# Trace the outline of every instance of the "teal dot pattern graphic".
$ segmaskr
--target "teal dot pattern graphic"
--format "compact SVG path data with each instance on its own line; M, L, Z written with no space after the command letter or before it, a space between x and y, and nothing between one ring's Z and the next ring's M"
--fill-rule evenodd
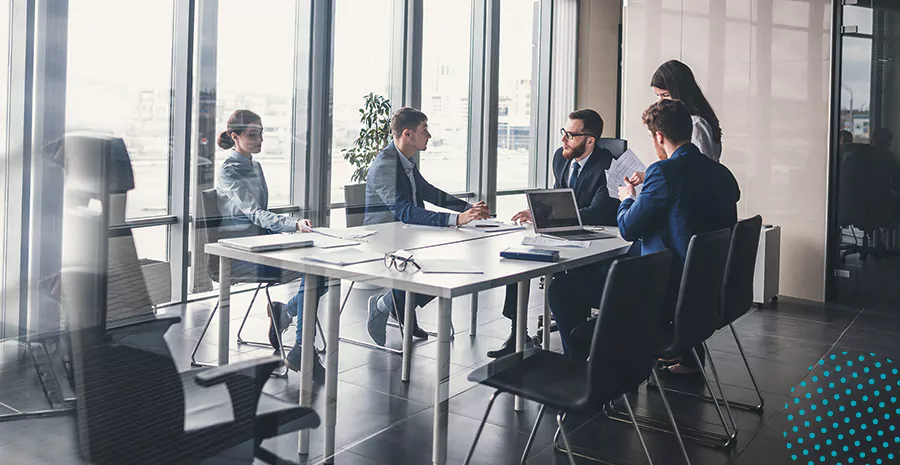
M840 465L886 464L900 461L900 371L889 358L878 357L873 353L844 353L828 355L809 368L811 372L804 381L791 389L791 395L784 405L784 413L787 417L787 429L783 432L788 455L794 463L813 465L823 464Z

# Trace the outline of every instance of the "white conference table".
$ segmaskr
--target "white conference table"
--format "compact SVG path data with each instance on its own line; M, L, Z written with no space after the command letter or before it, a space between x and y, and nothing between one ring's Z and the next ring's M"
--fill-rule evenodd
M405 326L411 328L414 308L413 293L438 297L437 360L438 366L434 390L433 464L446 464L450 365L450 341L452 298L517 283L517 351L524 351L524 335L526 331L529 284L532 278L546 276L619 256L628 250L630 243L618 237L595 241L587 248L561 248L558 263L502 259L498 254L507 247L520 245L523 237L534 234L529 230L506 233L488 233L468 228L437 228L389 223L350 229L345 231L378 231L356 248L379 256L370 262L340 266L305 259L323 253L322 249L312 248L253 253L213 244L206 244L205 253L220 256L218 363L228 364L229 344L231 260L241 260L305 273L307 289L319 285L319 279L331 278L325 314L326 367L326 392L324 457L329 464L335 452L335 441L340 315L341 280L362 282L406 292ZM415 257L420 260L435 259L465 260L484 274L428 274L417 271L411 265L403 272L384 267L383 254L401 249L416 250ZM313 387L312 371L318 302L313 291L304 294L300 405L311 406ZM413 331L404 331L402 380L408 382ZM298 439L299 454L308 454L309 431L302 431ZM522 410L522 399L515 399L516 410ZM545 321L551 321L545 304Z

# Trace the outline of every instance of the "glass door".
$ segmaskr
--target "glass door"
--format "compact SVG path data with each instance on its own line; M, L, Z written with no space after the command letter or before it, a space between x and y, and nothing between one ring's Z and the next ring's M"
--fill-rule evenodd
M872 1L843 6L840 45L841 67L834 97L839 113L836 123L837 143L832 152L834 173L831 187L837 194L832 196L832 259L834 276L829 289L830 300L858 307L900 312L900 235L900 143L895 135L900 136L900 52L900 7L894 2Z

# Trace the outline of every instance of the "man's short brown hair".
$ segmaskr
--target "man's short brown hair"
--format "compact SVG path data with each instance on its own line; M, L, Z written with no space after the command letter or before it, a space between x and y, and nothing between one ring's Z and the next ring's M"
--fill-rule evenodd
M645 125L652 133L660 133L672 143L679 143L691 140L693 129L691 114L686 105L678 100L663 99L653 104L643 112L642 118Z
M412 131L416 131L421 123L427 121L427 116L422 112L420 110L409 107L403 107L396 111L392 117L390 125L391 131L394 137L398 138L402 136L404 130L409 129Z
M591 109L580 109L570 113L568 116L569 119L582 121L583 125L583 129L582 132L594 136L596 140L601 137L604 127L604 123L600 115L595 111Z

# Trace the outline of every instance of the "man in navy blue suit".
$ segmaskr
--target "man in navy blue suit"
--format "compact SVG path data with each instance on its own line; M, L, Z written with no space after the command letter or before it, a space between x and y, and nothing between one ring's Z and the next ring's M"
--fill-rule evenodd
M681 101L661 100L648 108L643 115L643 121L649 130L658 156L660 160L649 167L644 177L644 186L638 197L629 178L619 190L620 205L617 218L620 232L623 238L633 241L641 239L643 255L671 248L679 259L675 263L670 284L666 323L674 317L675 301L688 246L692 236L725 228L733 228L737 221L736 205L740 197L739 186L731 172L723 165L708 158L691 142L692 127L690 111ZM687 374L699 371L691 356L684 355L678 364L668 367L675 374ZM703 360L702 345L697 350Z
M488 206L482 201L472 205L428 183L422 176L412 159L418 152L426 150L431 135L428 130L426 115L420 111L409 107L403 107L394 114L391 121L392 142L377 155L368 171L366 186L366 202L364 224L376 224L398 221L410 224L450 227L464 225L474 220L487 218L489 214ZM389 314L403 322L405 306L405 293L393 290L383 295L369 298L367 330L377 344L384 345L386 340L386 325ZM425 201L458 213L428 211L425 207ZM416 295L416 307L421 307L433 300L432 296ZM427 338L427 333L416 325L412 332L416 338Z
M619 200L609 196L606 173L613 160L612 152L595 146L602 134L604 123L600 115L592 109L580 109L569 114L566 127L560 130L562 146L553 154L552 164L554 179L553 188L573 188L582 223L586 225L615 226ZM555 276L552 283L546 283L549 287L551 307L562 308L569 306L562 301L568 301L573 294L569 289L592 286L586 280L595 279L599 269L609 264L577 268ZM488 357L495 358L515 352L516 300L516 286L507 286L503 315L512 321L509 337L500 349L488 352ZM519 222L530 222L532 217L528 209L515 214L511 220Z

